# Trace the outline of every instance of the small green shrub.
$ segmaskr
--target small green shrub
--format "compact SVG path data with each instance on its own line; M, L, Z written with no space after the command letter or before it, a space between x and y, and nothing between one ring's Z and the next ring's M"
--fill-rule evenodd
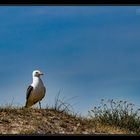
M104 124L113 125L118 127L123 128L135 133L140 133L140 109L134 109L134 104L130 103L126 102L128 101L116 100L110 100L106 101L103 99L102 98L100 106L96 107L95 107L90 111L89 112L90 117L95 120L99 122Z

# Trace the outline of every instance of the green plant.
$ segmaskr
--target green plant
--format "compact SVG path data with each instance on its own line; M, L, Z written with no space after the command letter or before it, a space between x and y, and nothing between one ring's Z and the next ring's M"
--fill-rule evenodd
M134 104L130 103L126 102L128 101L116 100L110 100L106 101L103 99L102 98L100 106L96 107L95 107L90 111L89 112L90 117L95 120L104 124L113 125L122 128L124 128L132 132L139 133L140 133L140 109L134 109Z

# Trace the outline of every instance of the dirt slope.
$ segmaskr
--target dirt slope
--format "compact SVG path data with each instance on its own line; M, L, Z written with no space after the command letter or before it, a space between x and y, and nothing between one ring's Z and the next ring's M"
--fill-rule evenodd
M89 120L81 117L78 117L52 109L26 109L18 108L14 109L10 108L0 108L0 134L124 134L128 133L128 132L115 127L107 126L102 125Z

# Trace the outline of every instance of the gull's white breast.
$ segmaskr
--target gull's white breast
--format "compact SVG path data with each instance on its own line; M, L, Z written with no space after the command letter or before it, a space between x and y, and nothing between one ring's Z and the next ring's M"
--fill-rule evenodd
M43 83L41 79L34 81L33 85L32 83L33 88L32 95L31 96L32 100L37 101L41 100L44 96L45 94L45 90L46 90Z

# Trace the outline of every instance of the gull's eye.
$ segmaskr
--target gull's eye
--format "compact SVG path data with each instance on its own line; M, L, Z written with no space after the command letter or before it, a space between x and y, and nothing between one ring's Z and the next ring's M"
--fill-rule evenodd
M35 73L38 74L38 72Z

